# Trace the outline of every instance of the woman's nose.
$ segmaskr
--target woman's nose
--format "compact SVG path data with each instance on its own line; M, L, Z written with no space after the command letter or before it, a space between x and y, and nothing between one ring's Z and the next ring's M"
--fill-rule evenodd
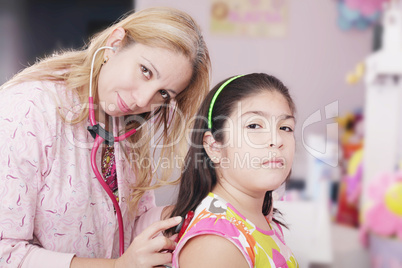
M136 92L138 93L133 97L135 98L136 106L143 108L149 106L154 95L155 95L153 91L151 90L141 90L140 92Z

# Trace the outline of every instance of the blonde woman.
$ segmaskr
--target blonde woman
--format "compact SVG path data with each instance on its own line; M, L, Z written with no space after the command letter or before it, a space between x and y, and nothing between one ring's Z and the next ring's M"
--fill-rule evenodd
M0 267L152 267L169 263L175 245L173 241L157 234L178 224L181 217L166 219L164 208L155 207L153 189L167 183L174 160L180 155L184 144L184 132L201 101L208 92L210 68L209 54L199 28L190 16L178 10L169 8L150 8L131 14L92 38L87 48L81 51L71 51L49 57L24 70L2 86L0 92L0 204ZM108 140L107 132L113 134L111 142L101 144L91 162L91 151L94 141L100 136ZM121 141L113 141L113 137L126 133L137 128L137 133ZM159 140L163 146L159 159L153 159L155 145ZM157 176L155 163L164 163L163 175ZM109 190L103 188L94 170L98 171ZM93 110L88 103L89 97L93 98ZM98 123L98 132L94 127L93 121ZM94 116L90 121L91 111Z

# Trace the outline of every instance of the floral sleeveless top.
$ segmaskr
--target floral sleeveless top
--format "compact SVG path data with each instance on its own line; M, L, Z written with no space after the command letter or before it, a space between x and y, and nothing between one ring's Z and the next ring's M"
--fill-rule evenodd
M215 194L210 193L196 209L194 217L178 243L176 249L173 254L172 264L174 268L179 268L178 258L181 250L189 239L199 235L204 235L211 234L223 237L231 241L242 253L251 268L267 268L271 267L280 268L294 268L299 267L298 263L291 251L286 245L283 237L283 233L279 224L273 223L269 223L271 227L271 231L265 231L258 228L244 217L230 204Z

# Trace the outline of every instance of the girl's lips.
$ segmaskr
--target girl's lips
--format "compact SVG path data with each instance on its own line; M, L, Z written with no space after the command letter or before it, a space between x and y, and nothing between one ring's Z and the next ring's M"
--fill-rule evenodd
M117 92L117 104L119 108L123 113L128 113L133 111L127 106L127 105L121 98L119 94Z
M280 168L284 167L284 161L279 159L275 159L277 160L269 160L262 163L263 166L271 168Z

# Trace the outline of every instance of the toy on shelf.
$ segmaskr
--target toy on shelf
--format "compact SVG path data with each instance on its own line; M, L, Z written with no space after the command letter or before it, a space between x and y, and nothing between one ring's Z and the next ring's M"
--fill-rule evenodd
M347 174L345 177L347 187L346 191L346 195L348 202L354 204L359 205L359 201L361 190L361 184L363 169L363 149L359 149L352 155L348 163Z
M392 238L396 238L402 241L402 172L400 171L396 173L385 173L380 176L370 184L368 193L370 197L371 202L367 204L363 211L363 221L361 230L363 235L367 235L370 232L377 235L384 236ZM367 242L365 239L363 242Z
M359 223L359 206L361 187L362 173L363 163L362 165L363 145L363 129L363 115L361 110L356 110L336 119L340 129L340 143L342 150L342 158L339 160L342 168L337 201L337 210L335 220L338 223L354 227L358 227Z
M382 7L385 2L389 2L389 0L338 0L338 11L339 15L338 20L338 26L343 30L349 30L353 28L357 29L362 30L366 29L376 23L379 19L381 17Z
M346 81L348 84L352 84L350 85L356 84L363 78L365 67L364 63L358 63L356 66L354 71L347 74Z
M358 109L353 112L348 113L342 117L335 118L339 126L341 136L340 137L340 141L343 153L343 160L348 160L354 152L362 148L363 144L363 138L364 126L363 115L360 109Z
M402 268L402 178L402 171L394 173L384 173L377 177L369 186L369 194L371 202L366 204L366 206L363 210L363 216L360 231L360 235L362 242L365 246L370 246L370 255L372 260L373 268L380 267L389 267Z

